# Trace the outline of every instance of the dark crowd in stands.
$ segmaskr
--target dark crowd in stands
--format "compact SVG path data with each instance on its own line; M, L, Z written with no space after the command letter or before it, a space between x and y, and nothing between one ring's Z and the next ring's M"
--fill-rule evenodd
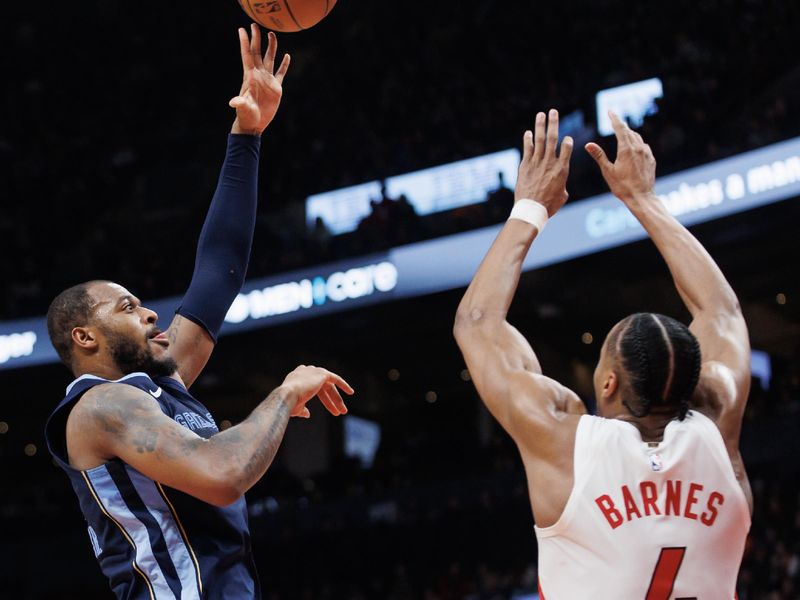
M504 211L461 209L421 218L406 204L381 201L356 234L332 238L322 223L307 229L302 211L305 196L518 145L536 111L558 106L564 115L581 110L590 126L594 121L594 94L601 89L656 76L664 81L664 96L659 112L642 127L664 174L799 134L800 88L793 27L800 17L798 3L720 0L631 3L618 0L553 4L543 9L532 3L436 2L426 6L424 20L391 4L344 0L312 34L280 36L281 49L294 55L279 116L264 135L260 215L249 276L273 273L496 222L507 216ZM147 0L135 8L103 2L52 5L44 16L35 5L20 3L7 7L0 29L4 45L0 154L3 207L0 218L0 275L7 286L0 305L0 319L43 314L50 299L67 285L97 277L118 280L144 299L182 293L190 275L196 237L215 183L232 114L225 103L237 91L240 74L234 28L247 22L235 5L190 11ZM570 182L571 198L578 199L605 190L593 166L578 146ZM153 27L154 15L169 27Z

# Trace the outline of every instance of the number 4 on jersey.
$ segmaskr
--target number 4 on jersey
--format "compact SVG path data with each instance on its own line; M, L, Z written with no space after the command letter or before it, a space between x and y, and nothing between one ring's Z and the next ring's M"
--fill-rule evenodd
M669 548L662 548L654 570L645 600L668 600L674 587L678 572L685 554L686 547L671 547ZM690 598L682 598L676 600L693 600Z

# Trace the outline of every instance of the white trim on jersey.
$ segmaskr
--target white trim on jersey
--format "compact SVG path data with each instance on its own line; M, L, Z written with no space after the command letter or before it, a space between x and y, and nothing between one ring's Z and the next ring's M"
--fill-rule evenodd
M67 386L65 395L69 395L70 392L75 385L82 380L91 379L108 382L109 383L116 383L121 382L136 376L144 376L150 378L145 372L134 372L115 380L109 380L95 375L87 374L82 375L74 380Z
M157 600L177 600L168 583L166 578L159 565L151 546L149 533L145 525L131 512L107 469L104 467L85 471L91 482L103 507L108 513L128 534L135 544L135 562L144 573L152 586Z
M161 530L171 559L175 567L181 582L181 600L192 600L201 597L198 581L199 577L196 567L171 512L157 488L155 482L126 464L125 469L129 476L134 487L150 513L157 523Z

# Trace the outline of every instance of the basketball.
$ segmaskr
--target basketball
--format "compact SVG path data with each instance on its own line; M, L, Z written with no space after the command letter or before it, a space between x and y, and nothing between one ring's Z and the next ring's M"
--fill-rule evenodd
M241 7L254 21L271 30L281 32L295 32L311 28L328 15L338 0L268 0L262 1L238 0Z

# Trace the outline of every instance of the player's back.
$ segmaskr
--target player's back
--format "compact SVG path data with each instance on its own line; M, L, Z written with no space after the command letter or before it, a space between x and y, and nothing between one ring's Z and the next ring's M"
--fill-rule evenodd
M551 527L537 528L540 586L546 600L571 600L576 598L641 599L695 598L732 600L750 520L748 504L736 477L719 430L710 419L692 410L684 421L674 420L667 425L662 442L643 442L637 428L620 420L582 416L576 432L573 489L559 521Z

